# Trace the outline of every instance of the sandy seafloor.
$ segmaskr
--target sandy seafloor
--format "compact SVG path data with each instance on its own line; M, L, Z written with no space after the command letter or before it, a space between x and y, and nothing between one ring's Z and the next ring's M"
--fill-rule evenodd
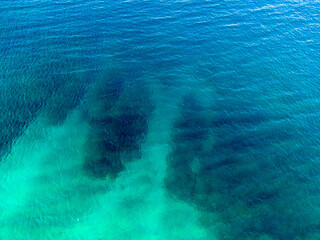
M121 158L128 158L125 168L114 180L107 175L99 179L87 175L83 167L87 153L86 145L90 130L89 124L83 120L81 105L70 112L63 123L54 126L41 112L15 142L10 153L5 157L1 166L1 239L208 239L208 232L199 222L199 212L192 205L169 196L165 188L166 171L171 139L170 132L178 107L172 103L180 98L175 93L171 99L162 97L164 90L157 81L149 90L154 93L151 101L156 102L156 106L148 124L148 131L142 144L139 158L125 155Z
M50 126L41 118L35 120L17 142L13 148L12 154L7 157L1 168L3 179L1 186L1 206L2 216L1 237L7 239L40 239L45 236L54 239L157 239L172 236L184 239L184 233L190 226L196 228L189 234L191 239L205 236L205 230L197 225L197 213L189 204L180 203L169 198L163 188L166 168L166 160L169 138L167 130L172 119L164 119L160 116L162 110L160 105L158 112L151 124L147 139L143 145L142 158L137 161L129 163L125 170L114 180L109 179L93 180L83 174L82 166L84 159L84 145L89 129L88 125L81 120L78 110L73 111L66 121L60 126ZM184 221L182 225L176 218L180 216Z
M216 240L313 240L320 239L320 157L319 44L319 2L314 1L104 1L64 0L60 1L38 0L3 0L0 4L0 240L78 240Z

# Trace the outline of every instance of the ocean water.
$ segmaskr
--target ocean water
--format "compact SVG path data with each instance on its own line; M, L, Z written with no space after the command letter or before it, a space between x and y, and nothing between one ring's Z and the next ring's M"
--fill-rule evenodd
M0 240L49 240L218 240L222 239L275 240L320 240L320 78L319 34L320 6L319 1L219 1L181 0L177 1L129 0L125 1L43 0L1 0L0 8Z

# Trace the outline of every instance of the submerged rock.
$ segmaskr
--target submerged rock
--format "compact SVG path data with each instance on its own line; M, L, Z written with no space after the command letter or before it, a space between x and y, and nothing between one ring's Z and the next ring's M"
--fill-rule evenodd
M210 230L214 221L210 216L218 216L221 222L218 229L218 239L277 239L281 240L294 239L311 239L319 233L319 221L320 211L311 206L318 204L319 190L316 186L318 182L318 169L316 161L309 161L309 152L317 142L308 138L308 145L304 150L292 144L292 139L299 137L305 130L294 122L287 119L283 121L269 122L258 113L256 120L252 111L254 104L240 105L236 108L232 105L227 115L224 111L228 106L221 107L221 111L213 111L209 118L206 112L211 109L204 109L195 98L185 97L181 106L181 114L173 130L173 146L172 153L168 158L168 165L166 185L168 191L174 196L182 200L190 202L206 213L201 222ZM211 148L204 148L210 138L211 134L215 140L211 144ZM240 121L236 122L236 116L240 117Z
M88 136L87 148L88 148L85 167L89 174L98 178L103 178L109 175L116 177L119 172L123 169L125 160L121 157L123 153L134 152L139 152L141 144L148 130L148 119L152 112L153 108L150 104L149 98L149 94L145 88L135 82L135 79L127 78L130 76L123 71L113 71L103 79L100 80L89 93L86 100L85 98L88 120L91 130L89 138Z

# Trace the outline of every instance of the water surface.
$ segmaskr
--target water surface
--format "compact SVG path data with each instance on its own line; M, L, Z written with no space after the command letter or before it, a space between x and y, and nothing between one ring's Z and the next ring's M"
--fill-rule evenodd
M284 240L289 239L319 239L320 232L319 125L319 44L319 3L315 1L123 1L92 1L76 0L50 1L2 0L0 9L0 239L143 239L179 239L183 240L232 239Z

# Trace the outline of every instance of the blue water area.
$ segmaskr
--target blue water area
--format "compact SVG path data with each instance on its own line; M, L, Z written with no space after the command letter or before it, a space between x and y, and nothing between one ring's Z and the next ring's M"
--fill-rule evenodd
M0 239L59 239L108 240L139 239L212 240L216 239L285 240L320 239L320 134L320 87L319 25L320 19L320 3L316 1L203 1L188 0L166 1L142 0L91 0L63 0L59 1L39 0L1 0L0 9Z

